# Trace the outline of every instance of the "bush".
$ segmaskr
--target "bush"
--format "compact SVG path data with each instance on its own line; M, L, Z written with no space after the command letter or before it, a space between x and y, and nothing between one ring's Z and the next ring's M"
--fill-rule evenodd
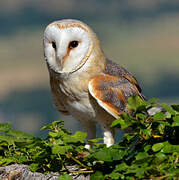
M177 179L179 176L178 162L179 156L179 143L178 139L179 135L179 105L172 105L162 104L162 106L165 110L165 112L159 112L152 116L148 115L147 110L158 105L153 100L147 101L141 101L138 96L129 98L128 103L128 107L134 112L132 116L123 112L121 117L113 122L111 126L126 129L132 129L132 131L128 131L120 142L108 148L103 143L99 143L100 139L92 139L87 142L93 146L90 150L84 149L86 133L80 132L79 131L72 135L65 129L63 127L63 121L56 121L42 128L48 130L49 134L47 138L43 139L29 135L19 131L14 131L9 123L5 124L0 124L0 165L4 166L15 163L29 165L31 171L36 171L44 173L53 172L59 172L62 174L61 178L71 179L68 174L74 172L91 174L91 180L101 180L105 179L109 180L128 179ZM77 169L71 172L65 167L74 165Z

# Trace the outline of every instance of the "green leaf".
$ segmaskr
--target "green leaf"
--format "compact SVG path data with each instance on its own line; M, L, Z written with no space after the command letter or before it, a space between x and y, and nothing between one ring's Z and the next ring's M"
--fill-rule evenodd
M87 135L87 133L78 131L73 135L71 136L66 134L64 137L64 141L67 143L75 143L79 142L84 143L85 139Z
M31 171L36 172L39 168L39 163L34 163L30 164L29 168L30 168Z
M179 116L175 116L173 117L174 123L173 122L172 126L179 126Z
M115 170L116 171L120 172L125 171L128 167L128 165L124 162L120 163L122 164L116 165Z
M113 172L111 174L104 176L107 178L109 178L113 180L119 180L120 174L121 173Z
M64 121L60 120L59 121L55 121L48 125L46 126L44 126L40 129L43 130L53 130L57 128L62 128L64 125Z
M112 158L108 148L103 148L105 149L102 149L96 153L95 152L94 157L98 160L107 161L111 162L112 160Z
M141 106L145 104L145 100L144 102L139 96L132 96L134 97L129 97L128 100L128 104L127 105L128 109L135 110L135 111Z
M125 156L127 152L124 150L119 149L115 149L113 152L113 160L119 161L120 160Z
M110 148L104 148L95 153L94 156L97 160L100 160L108 162L113 162L115 160L121 160L124 156L126 153L126 151L125 150L113 149L112 147Z
M149 129L141 129L141 130L143 134L144 135L151 136L151 130Z
M61 146L57 145L53 147L52 148L52 154L59 154L63 155L67 153L71 148L72 150L72 147L68 145L69 146Z
M164 146L164 144L162 143L157 143L152 146L152 150L155 152L161 150Z
M21 131L19 131L9 130L7 134L10 135L11 135L18 138L18 139L22 138L27 139L31 139L35 137L33 136L28 134Z
M13 163L17 163L16 159L12 157L7 158L1 157L0 158L0 165L3 166L9 165L9 164Z
M179 153L179 145L172 145L168 142L164 142L166 143L163 145L165 145L161 152L166 153L172 153L176 152Z
M11 123L0 123L0 132L8 132L11 128Z
M72 137L83 143L87 135L87 133L83 132L77 131Z
M166 104L162 104L162 105L166 111L170 113L171 115L175 115L176 113L174 109Z
M157 143L153 145L152 148L152 149L154 152L159 151L164 147L164 144L162 143Z
M151 145L146 145L144 148L145 153L146 152L150 150L151 149Z
M179 105L174 105L176 104L170 106L176 111L179 112Z
M153 104L159 102L159 99L155 98L152 98L148 100L149 105L150 104Z
M130 124L130 122L128 120L126 121L121 118L114 120L112 123L111 127L115 127L119 125L120 125L121 129L123 129L127 128Z
M137 117L141 119L146 119L147 117L147 115L146 114L138 113L137 112L136 117Z
M153 116L153 120L157 121L161 120L165 120L165 114L164 116L163 112L158 112Z
M104 177L101 171L96 171L95 173L90 176L90 180L104 180Z
M156 159L163 160L167 158L167 157L164 153L160 152L159 152L154 155L158 158Z
M13 145L15 140L18 140L16 138L9 136L1 135L0 133L0 141L4 141L8 143L8 145Z
M103 140L103 138L98 138L94 139L91 139L87 140L87 144L93 145L97 143L98 143L98 142Z
M64 175L59 175L61 176L57 179L60 180L72 180L72 177L70 175L66 174Z
M149 156L148 153L144 152L139 152L136 156L136 160L139 160L147 158Z
M120 123L119 119L117 119L113 121L111 125L111 127L118 127L119 126L120 128Z
M59 134L55 132L49 132L49 135L54 138L55 136L56 138Z

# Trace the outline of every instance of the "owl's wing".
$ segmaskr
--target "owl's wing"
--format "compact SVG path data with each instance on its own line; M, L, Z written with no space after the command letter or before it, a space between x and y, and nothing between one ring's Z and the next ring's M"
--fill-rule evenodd
M128 97L136 95L138 95L142 98L143 98L141 94L140 95L140 91L136 85L137 82L129 77L117 76L108 74L104 74L104 75L97 76L90 80L89 85L88 84L90 94L96 99L99 105L103 108L109 113L116 118L119 118L120 114L124 112L130 112L127 108L126 106Z
M106 65L105 72L103 73L115 76L118 76L126 78L130 82L136 86L140 93L141 91L141 89L137 81L134 76L123 67L120 65L112 61L113 60L106 59Z

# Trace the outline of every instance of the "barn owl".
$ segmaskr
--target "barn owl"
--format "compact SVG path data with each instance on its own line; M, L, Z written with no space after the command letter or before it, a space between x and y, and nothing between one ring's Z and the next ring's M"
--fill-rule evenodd
M96 124L98 123L102 126L104 142L108 148L110 146L114 143L114 130L111 126L112 121L120 117L121 113L125 112L129 113L127 106L127 100L129 96L139 95L142 99L141 89L136 80L129 72L118 64L110 60L105 57L101 48L100 43L96 35L90 27L84 23L78 20L64 19L65 20L56 21L48 25L45 30L43 39L44 51L44 55L47 65L50 77L50 81L52 97L54 104L58 111L62 113L62 114L71 115L75 118L80 121L83 129L88 134L88 138L96 138Z

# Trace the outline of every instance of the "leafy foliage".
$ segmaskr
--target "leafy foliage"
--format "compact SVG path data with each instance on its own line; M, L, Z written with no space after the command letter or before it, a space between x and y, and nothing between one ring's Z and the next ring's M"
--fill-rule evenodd
M54 172L59 172L63 175L59 179L72 179L68 174L71 172L84 173L91 173L91 179L94 180L98 179L100 180L109 179L113 180L122 179L177 179L179 176L178 162L179 156L179 133L179 105L172 105L162 104L162 107L166 110L163 112L158 112L153 116L148 115L147 110L158 105L153 100L149 101L142 101L138 96L129 98L128 102L128 106L133 112L133 116L123 113L119 119L115 120L112 124L113 127L118 127L122 129L126 132L122 140L116 144L108 148L103 143L99 143L100 139L96 139L88 140L88 143L93 147L89 150L84 148L85 143L86 133L81 132L77 132L73 135L63 128L63 121L56 121L42 128L49 131L49 136L45 139L43 139L26 134L22 132L12 130L10 123L4 124L0 124L0 165L3 166L14 163L19 163L28 164L31 170L45 173L53 171ZM75 165L78 170L71 171L67 170L67 165Z

